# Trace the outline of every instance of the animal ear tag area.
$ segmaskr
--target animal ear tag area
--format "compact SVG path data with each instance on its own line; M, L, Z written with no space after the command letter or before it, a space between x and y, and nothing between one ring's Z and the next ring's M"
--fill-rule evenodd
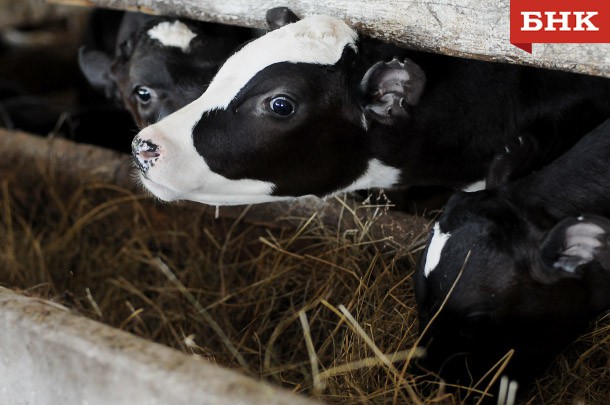
M410 59L406 59L402 62L396 59L389 62L378 62L369 69L364 76L359 87L360 92L364 99L364 110L371 118L388 125L394 123L395 119L408 117L408 107L417 105L422 94L426 80L424 71Z
M569 218L562 221L550 231L542 245L542 256L544 261L555 269L563 270L568 273L575 274L579 266L593 262L599 262L604 269L610 270L610 221L606 218L594 216L581 217L575 218Z

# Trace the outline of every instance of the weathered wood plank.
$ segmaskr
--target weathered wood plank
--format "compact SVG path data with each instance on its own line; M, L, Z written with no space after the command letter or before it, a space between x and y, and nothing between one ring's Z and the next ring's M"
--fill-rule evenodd
M67 9L56 5L50 4L44 0L0 0L0 30L10 27L14 27L23 24L32 24L62 16L67 15Z
M325 14L340 18L363 33L409 47L447 54L487 60L526 64L550 68L610 77L610 44L535 44L533 54L529 54L509 44L509 0L455 0L444 2L433 0L294 0L288 3L277 0L260 0L255 2L242 0L51 0L73 4L86 4L112 8L138 10L150 13L181 16L236 25L265 28L265 12L270 8L289 5L296 14L302 17L313 14Z
M152 343L89 319L75 315L59 305L34 298L29 298L0 287L0 391L0 403L5 404L186 404L200 404L219 405L223 404L313 405L317 402L261 382L257 380L157 344Z

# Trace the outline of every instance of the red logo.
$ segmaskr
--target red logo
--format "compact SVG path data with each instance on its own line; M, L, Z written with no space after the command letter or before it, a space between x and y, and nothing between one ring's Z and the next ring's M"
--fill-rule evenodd
M610 43L610 1L606 0L511 0L510 7L510 43L530 53L532 52L532 43Z

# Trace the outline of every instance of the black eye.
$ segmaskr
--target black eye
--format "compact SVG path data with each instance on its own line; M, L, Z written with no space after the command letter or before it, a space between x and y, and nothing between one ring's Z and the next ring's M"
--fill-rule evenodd
M280 116L285 117L292 115L294 113L295 109L292 102L288 98L284 96L278 96L271 99L269 105L270 109L276 114Z
M144 86L137 86L135 90L135 93L137 97L142 104L146 104L150 102L152 97L150 89Z

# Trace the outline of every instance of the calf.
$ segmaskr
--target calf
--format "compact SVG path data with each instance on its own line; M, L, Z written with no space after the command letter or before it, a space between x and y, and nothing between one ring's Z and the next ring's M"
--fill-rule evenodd
M515 351L506 373L516 380L527 381L547 366L552 357L574 339L595 316L610 308L610 168L610 119L579 141L571 150L543 169L519 180L474 193L459 192L451 197L437 223L418 267L415 282L421 329L426 329L423 338L428 354L422 365L438 371L446 378L467 385L475 382L511 349ZM529 151L526 143L520 148L510 148L510 154L499 156L491 170L490 183L497 183L503 172L512 170Z
M165 201L183 199L216 205L228 205L265 202L307 195L327 196L350 190L407 185L435 185L460 189L474 183L481 184L494 155L513 137L520 136L538 144L538 151L534 159L520 168L524 173L553 159L610 114L610 80L520 66L484 62L409 51L366 38L358 39L358 35L342 21L324 16L312 16L273 31L249 43L227 60L204 93L192 103L139 133L132 144L142 183L156 196Z
M221 65L241 43L251 38L251 33L247 29L173 18L155 17L137 13L126 13L118 30L115 51L113 57L100 49L81 48L79 55L79 62L81 69L90 83L129 110L137 124L141 127L154 123L192 101L201 95Z

